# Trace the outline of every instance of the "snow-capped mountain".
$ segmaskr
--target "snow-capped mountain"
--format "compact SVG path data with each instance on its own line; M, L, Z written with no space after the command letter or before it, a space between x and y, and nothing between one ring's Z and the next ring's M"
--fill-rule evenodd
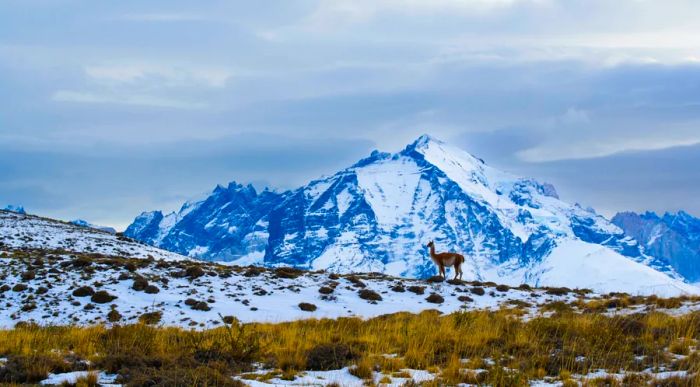
M653 293L695 292L668 263L643 254L638 244L619 228L593 212L560 200L553 186L499 171L464 151L428 136L422 136L400 152L393 154L374 151L369 157L329 177L313 181L298 189L280 194L267 191L258 194L253 188L232 183L228 188L219 187L205 200L186 204L180 212L164 216L159 212L144 213L126 230L126 235L179 253L210 260L224 259L238 263L255 263L270 266L284 265L341 272L381 272L396 276L424 278L435 274L435 269L424 246L430 240L435 240L439 250L458 250L466 255L465 278L517 284L576 286L607 290Z
M114 228L106 226L101 226L93 224L85 220L81 219L77 219L69 222L78 226L90 228L114 234L116 234L116 230Z
M618 213L611 221L624 230L626 234L633 238L641 243L646 253L664 261L690 282L700 282L700 220L685 212L681 211L677 213L667 213L661 216L651 212L640 214L629 212Z

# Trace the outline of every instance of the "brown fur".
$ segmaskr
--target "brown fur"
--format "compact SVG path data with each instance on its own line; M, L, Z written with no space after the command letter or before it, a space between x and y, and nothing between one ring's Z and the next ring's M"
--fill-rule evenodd
M455 280L459 278L461 281L463 272L462 273L461 266L465 260L464 256L460 254L452 252L448 252L436 253L435 250L434 242L430 241L427 246L430 250L430 256L434 263L438 266L440 274L443 278L446 278L446 273L445 266L453 266L455 270Z

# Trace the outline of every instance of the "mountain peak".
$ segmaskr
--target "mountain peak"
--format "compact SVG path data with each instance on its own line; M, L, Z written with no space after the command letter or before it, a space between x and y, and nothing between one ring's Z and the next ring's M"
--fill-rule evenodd
M430 143L445 144L445 142L431 135L427 134L423 134L417 138L411 145L416 148L418 148L426 145Z

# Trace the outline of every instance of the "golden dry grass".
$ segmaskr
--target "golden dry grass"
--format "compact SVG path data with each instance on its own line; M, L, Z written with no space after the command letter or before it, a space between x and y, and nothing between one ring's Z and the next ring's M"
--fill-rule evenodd
M674 358L671 353L687 355L700 337L700 313L676 317L654 312L636 315L611 317L601 314L556 313L552 316L523 321L509 309L495 312L475 311L458 313L442 316L434 310L417 314L401 313L365 320L350 318L299 321L275 324L250 324L199 331L141 325L114 327L46 327L28 326L0 332L0 356L22 360L33 381L49 372L55 372L58 361L69 355L90 361L101 369L122 374L134 385L145 379L159 377L165 382L173 378L200 382L204 385L221 385L227 377L249 369L252 362L262 362L268 367L278 369L288 377L310 367L309 353L320 345L335 354L344 350L339 366L354 364L354 373L361 378L369 378L373 369L389 375L408 368L432 370L440 375L443 384L470 383L501 385L518 385L547 376L567 380L573 374L584 374L597 369L640 371L648 368L667 367L697 372L700 366L695 353L685 359ZM477 373L465 370L483 368L488 372ZM384 354L397 354L392 359ZM23 382L18 378L7 382Z

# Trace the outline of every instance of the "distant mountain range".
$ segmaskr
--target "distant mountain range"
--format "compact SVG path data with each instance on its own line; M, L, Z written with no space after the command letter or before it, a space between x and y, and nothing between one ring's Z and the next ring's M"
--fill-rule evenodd
M116 234L116 230L114 228L105 226L101 226L93 224L82 219L78 219L70 222L71 223L78 226L85 227L102 231L114 234Z
M696 218L685 212L681 211L677 213L666 213L662 217L652 212L640 214L629 212L619 213L611 221L624 230L627 235L640 242L646 254L656 257L672 268L690 282L700 282L700 219Z
M22 214L26 214L26 212L23 206L19 205L6 205L3 210L13 212Z
M373 271L399 276L425 278L436 273L424 245L434 239L439 250L458 250L468 257L464 268L465 278L512 284L550 285L593 288L599 291L628 291L634 293L667 293L698 292L683 282L686 270L671 260L653 255L633 237L595 212L560 201L554 186L499 171L460 149L428 136L422 136L399 152L394 154L374 151L370 156L331 176L317 180L295 190L280 193L267 190L258 193L253 187L232 183L226 187L218 186L206 199L186 203L179 212L164 215L161 211L142 213L125 231L126 236L178 253L207 260L224 260L240 264L283 265L340 272Z

